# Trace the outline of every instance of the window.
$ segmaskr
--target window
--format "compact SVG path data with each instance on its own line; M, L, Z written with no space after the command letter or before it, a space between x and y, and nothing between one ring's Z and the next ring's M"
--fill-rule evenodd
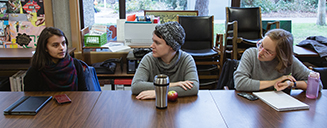
M285 29L289 28L294 37L294 45L304 40L309 36L327 36L327 26L322 26L316 25L317 19L317 8L318 0L241 0L241 7L251 7L260 6L262 9L262 20L281 20L281 28ZM291 22L292 23L286 23Z
M84 16L82 16L84 22L82 24L83 26L81 28L95 24L116 25L117 19L121 18L120 17L119 10L119 2L125 2L126 13L124 16L126 17L132 14L136 14L138 16L144 16L143 10L195 10L196 2L198 0L125 0L127 1L121 0L81 0L83 4L83 12ZM225 7L231 5L231 0L208 0L207 7L202 8L206 10L207 15L214 15L215 21L215 33L223 33L225 28L224 29L225 15ZM205 2L207 0L201 0Z

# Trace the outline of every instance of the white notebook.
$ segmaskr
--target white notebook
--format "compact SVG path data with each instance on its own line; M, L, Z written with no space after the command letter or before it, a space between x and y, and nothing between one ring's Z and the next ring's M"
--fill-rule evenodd
M285 111L296 110L305 109L309 109L309 105L306 104L285 93L282 91L267 91L265 92L253 92L254 96L255 95L264 102L273 108L278 111Z

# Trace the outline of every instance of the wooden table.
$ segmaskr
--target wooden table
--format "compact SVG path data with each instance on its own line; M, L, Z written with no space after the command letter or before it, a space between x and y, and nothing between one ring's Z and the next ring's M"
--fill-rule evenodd
M319 57L318 53L310 49L305 48L294 45L293 47L294 55L298 57Z
M297 99L309 105L311 109L307 110L291 111L283 112L279 112L275 110L262 101L260 100L250 101L237 95L237 92L233 90L225 91L227 90L215 90L210 92L216 103L228 127L232 128L245 127L268 127L285 128L310 127L315 128L322 127L326 127L327 123L326 119L327 117L327 112L326 108L327 102L327 90L323 90L319 95L319 98L315 100L309 99L305 97L305 92L300 90L292 91L291 95Z
M98 101L88 119L84 124L83 127L97 127L120 128L126 128L130 127L141 128L150 128L165 127L169 128L178 127L183 127L187 128L191 127L206 128L213 127L218 128L226 127L226 126L213 100L209 91L203 91L205 90L199 92L198 96L193 96L189 97L179 98L177 102L168 102L168 106L167 109L157 109L155 106L155 100L137 100L133 94L132 96L130 91L103 91Z
M23 115L6 115L0 114L0 127L5 128L13 128L34 127L45 128L43 127L51 128L49 127L58 128L73 127L80 128L86 120L88 116L91 112L101 92L0 92L0 108L1 112L2 112L13 103L20 98L25 95L30 96L53 96L57 94L66 94L73 102L61 105L57 104L56 101L52 100L43 107L35 116Z
M227 127L231 128L248 127L279 127L277 128L309 127L318 128L327 126L327 113L326 109L327 101L327 90L323 90L318 99L313 100L305 97L305 92L298 90L293 90L291 94L292 96L309 105L310 109L306 110L279 112L260 100L250 101L237 95L237 91L231 90L200 90L197 96L183 97L178 98L177 102L168 102L168 109L157 109L155 106L155 100L137 100L133 94L129 91L75 92L0 92L0 109L2 111L24 95L43 96L45 95L66 94L72 99L72 103L60 105L52 100L34 116L4 115L0 114L0 127L10 128L15 127L78 127L95 128L102 127L115 128L126 127L145 128L149 127L153 128L160 127L189 127L206 128Z

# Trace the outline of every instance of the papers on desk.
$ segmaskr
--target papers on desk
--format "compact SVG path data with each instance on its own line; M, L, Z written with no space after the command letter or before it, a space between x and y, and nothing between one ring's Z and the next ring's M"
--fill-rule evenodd
M278 111L286 111L304 109L309 109L309 105L306 104L285 93L282 91L268 91L264 92L253 92L254 96L255 95L264 102L273 108Z
M91 30L90 28L90 33L88 34L93 35L103 35L101 34L106 33L106 30L107 26L105 25L92 25Z
M114 42L111 42L107 43L101 47L108 47L111 52L115 52L120 51L130 50L131 48L129 46L125 46L124 43Z

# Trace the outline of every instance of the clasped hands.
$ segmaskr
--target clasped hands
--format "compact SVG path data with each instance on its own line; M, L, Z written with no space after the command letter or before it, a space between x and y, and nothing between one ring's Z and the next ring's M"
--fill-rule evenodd
M146 90L144 91L143 91L136 96L136 99L142 100L147 99L154 99L155 97L155 90ZM170 85L170 87L179 86L185 90L187 90L193 88L193 84L192 86L193 82L191 81L182 81L178 82L170 83L169 87Z
M275 80L276 81L274 85L274 88L278 91L284 90L286 88L291 86L293 81L294 82L297 80L291 75L285 75Z

